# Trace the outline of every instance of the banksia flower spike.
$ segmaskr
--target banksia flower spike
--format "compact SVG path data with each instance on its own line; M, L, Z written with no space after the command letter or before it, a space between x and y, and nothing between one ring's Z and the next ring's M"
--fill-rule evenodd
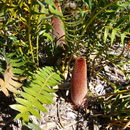
M53 32L51 33L53 33L53 37L56 38L57 42L56 44L57 46L61 44L61 43L64 44L65 44L65 31L64 24L60 17L54 16L56 17L52 17L51 20L53 28ZM54 0L56 6L59 12L60 11L62 13L61 7L59 1L60 0Z
M86 61L85 57L77 57L75 63L74 69L72 74L71 87L71 100L76 107L79 108L77 107L82 107L84 104L86 100L85 98L87 94L88 89L87 86L87 74Z

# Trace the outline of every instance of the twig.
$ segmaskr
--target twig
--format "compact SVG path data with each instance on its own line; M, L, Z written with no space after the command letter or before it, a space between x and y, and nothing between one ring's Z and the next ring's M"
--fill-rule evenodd
M64 84L54 86L53 89L64 90L69 90L70 88L70 82L65 82L67 83L62 83Z
M58 122L61 128L64 128L61 122L61 119L59 113L59 105L57 101L57 112Z
M123 130L129 127L130 126L130 122L129 120L123 128Z
M121 94L125 93L130 92L130 89L126 90L119 91L115 93L108 93L104 95L96 96L95 98L103 97L104 96L108 96Z

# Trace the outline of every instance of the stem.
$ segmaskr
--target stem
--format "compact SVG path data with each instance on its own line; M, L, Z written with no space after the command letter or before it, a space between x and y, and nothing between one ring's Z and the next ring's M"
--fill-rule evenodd
M30 24L29 24L29 26L28 26L28 42L29 42L30 50L32 56L32 61L34 62L34 53L33 53L33 46L32 46L32 41L31 41L31 29L30 29ZM30 20L29 20L30 21ZM29 22L30 23L30 22Z
M35 62L34 59L33 47L31 37L31 20L30 22L31 16L31 12L32 4L30 3L29 9L30 9L29 13L28 22L28 41L30 49L30 52L32 56L32 61Z
M38 55L39 47L39 36L37 36L36 39L36 56L37 60L36 58L37 62L37 65L39 65L39 59Z
M115 93L108 93L104 95L98 96L95 97L98 98L105 96L105 97L108 96L114 95L112 96L116 95L126 93L130 92L130 89L126 90L119 91Z
M110 85L111 85L111 87L115 90L116 89L116 85L113 83L109 81L107 81L109 80L99 74L96 75L98 76Z
M106 28L118 31L119 32L123 33L127 35L130 35L130 33L117 28L113 28L112 26L105 26L105 28Z

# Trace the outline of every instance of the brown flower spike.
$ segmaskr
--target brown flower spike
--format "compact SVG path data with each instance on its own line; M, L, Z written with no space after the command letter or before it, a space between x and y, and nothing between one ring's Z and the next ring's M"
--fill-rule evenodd
M82 107L84 104L86 99L85 98L87 94L88 89L87 88L87 74L86 61L85 57L77 57L75 63L74 69L72 74L71 89L71 99L73 103L76 107Z
M53 35L53 37L56 38L57 42L56 44L57 46L61 44L61 43L65 44L65 31L64 24L60 17L54 16L56 17L52 17L51 20L52 25L53 29L53 33L52 31ZM56 8L57 6L58 11L62 13L61 6L60 7L60 2L59 1L61 0L54 0L55 4Z

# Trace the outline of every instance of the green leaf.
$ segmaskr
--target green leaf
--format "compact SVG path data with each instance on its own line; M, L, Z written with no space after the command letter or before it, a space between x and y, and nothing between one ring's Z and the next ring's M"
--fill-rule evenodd
M42 11L45 11L40 13L49 14L48 9L46 9L45 5L41 2L38 0L37 0L38 4L42 7Z
M23 22L25 22L26 24L27 20L23 17L18 18Z
M45 30L41 30L39 33L39 36L45 33Z
M130 2L124 2L122 3L118 3L119 8L120 7L123 7L124 8L129 6L130 4Z
M106 43L109 31L109 29L107 28L105 28L104 35L104 43Z
M49 104L53 103L53 100L51 99L48 98L50 97L47 97L41 94L41 91L44 91L41 89L42 90L38 92L37 92L33 90L28 88L24 88L25 92L29 93L37 99L44 104Z
M124 40L126 36L126 34L122 33L121 36L121 43L124 44Z
M50 88L47 86L42 85L42 89L48 92L52 92L50 93L55 92L57 91ZM40 82L39 81L33 82L33 84L31 84L31 88L32 87L38 88L36 89L40 91L41 90L41 86L38 86L40 85L35 82L39 82L38 83ZM40 83L41 85L41 82Z
M29 120L29 115L33 115L37 117L38 118L40 118L40 114L39 111L46 112L47 112L46 108L42 105L45 104L49 104L54 103L53 99L54 95L51 93L56 91L50 88L51 87L54 85L58 85L60 83L61 79L59 75L61 74L59 72L55 72L53 68L51 67L46 67L42 69L40 69L32 76L32 80L28 87L23 87L24 92L22 92L19 94L23 97L16 98L16 101L20 104L16 104L9 106L12 108L20 112L16 117L17 119L22 118L24 122L25 121L28 122Z
M111 38L111 43L112 45L115 38L116 34L116 32L117 32L114 28L112 31Z
M44 106L43 107L39 101L38 102L36 98L31 95L27 93L21 93L21 96L30 101L31 101L32 105L33 106L34 106L38 109L43 112L47 112L47 111ZM23 103L19 102L24 105L24 103L22 102Z
M28 122L26 125L28 127L33 130L42 130L37 124Z
M58 11L57 7L56 9L50 5L49 4L49 9L51 13L59 16L63 16L63 14L59 11Z
M18 68L14 68L13 67L12 72L16 74L20 74L24 73L25 70L23 70Z
M29 113L27 112L23 113L19 113L15 118L16 119L21 119L22 118L24 122L29 122Z
M54 1L50 0L45 0L45 4L46 2L47 4L52 6L53 4L54 6Z
M27 112L27 110L26 106L25 106L18 104L13 104L15 105L10 105L10 107L18 111L23 113Z
M46 37L51 41L53 41L53 39L49 33L45 33L42 35Z
M40 114L37 110L32 107L31 109L29 106L28 110L31 114L38 118L41 118Z
M15 100L21 104L26 105L24 106L32 107L32 103L28 100L20 98L15 98Z

